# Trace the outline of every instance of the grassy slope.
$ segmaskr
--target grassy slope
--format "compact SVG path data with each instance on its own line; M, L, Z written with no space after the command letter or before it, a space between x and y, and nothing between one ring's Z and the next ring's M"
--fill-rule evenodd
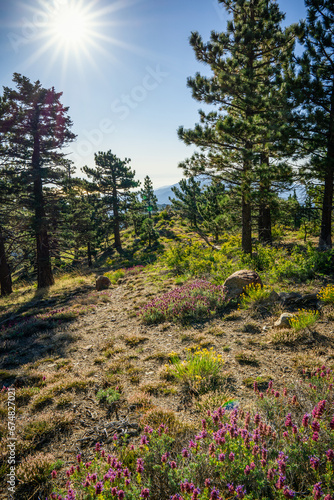
M50 453L49 462L61 460L65 467L72 463L76 453L81 449L86 461L93 455L92 446L97 441L108 442L112 434L127 426L135 442L138 424L144 419L154 421L166 418L176 434L198 425L200 415L231 398L238 399L247 409L252 406L252 385L256 378L265 386L270 378L280 387L295 381L302 367L324 363L333 366L334 315L330 307L325 308L313 331L305 331L291 340L290 332L278 332L272 325L283 309L277 304L264 310L253 305L247 310L231 310L209 320L186 325L171 322L154 325L144 325L137 316L139 309L155 296L174 288L189 277L180 265L181 277L173 274L161 257L138 246L134 259L137 264L146 256L154 263L127 271L107 292L94 292L95 276L122 265L118 258L99 269L59 277L54 288L40 291L28 286L17 288L12 296L0 301L2 333L0 339L0 384L16 386L16 408L17 462L40 453ZM199 396L190 396L189 390L168 374L165 367L174 351L184 360L187 348L211 348L224 359L220 390ZM195 235L179 224L167 221L160 226L164 247L174 247L178 240L201 244L203 254L206 245ZM278 281L272 266L261 273L265 282L274 283L277 291L297 290L305 292L318 292L323 282L318 278L295 284L295 279ZM47 482L32 480L31 467L26 465L20 477L26 483L18 490L19 498L34 498L47 493ZM221 262L222 267L211 271L215 280L236 269L248 266L240 261L232 241L229 258ZM118 403L110 406L99 404L96 395L98 390L118 387L121 397ZM0 395L1 409L1 436L6 437L7 394L3 391ZM193 267L188 273L196 274L196 264L209 279L210 275L199 257L192 257ZM6 442L3 438L0 447L1 457L7 456ZM225 256L228 249L227 238L221 243ZM126 240L130 249L131 239L128 231ZM21 323L23 315L30 320ZM129 260L130 250L123 258ZM1 473L7 472L3 465Z

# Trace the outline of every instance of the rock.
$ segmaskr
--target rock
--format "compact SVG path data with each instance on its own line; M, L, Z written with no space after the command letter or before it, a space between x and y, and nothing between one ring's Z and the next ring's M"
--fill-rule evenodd
M320 302L316 293L310 293L302 296L302 298L300 300L300 306L307 309L318 309L320 304Z
M280 297L278 293L274 290L272 290L269 295L268 300L271 302L275 302L279 301Z
M223 285L223 291L226 295L226 299L231 299L238 298L244 291L245 287L251 284L260 284L262 289L263 285L259 275L255 271L251 270L241 270L234 273L226 279Z
M96 280L96 290L99 291L103 290L108 289L111 284L111 282L108 277L104 276L99 276Z
M284 292L281 292L279 295L280 302L285 306L292 306L298 304L302 296L300 293L296 292L292 292L288 293Z
M319 309L320 305L320 302L318 298L316 293L311 293L303 295L297 292L285 293L283 292L279 294L279 299L283 306L291 310L299 309L303 308L310 309Z
M281 328L291 328L290 320L294 317L294 314L290 313L282 313L280 317L274 324L274 326Z

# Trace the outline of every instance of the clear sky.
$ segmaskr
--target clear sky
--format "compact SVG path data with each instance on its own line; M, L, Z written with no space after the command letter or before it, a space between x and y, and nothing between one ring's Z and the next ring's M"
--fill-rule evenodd
M69 112L77 138L70 148L72 158L78 169L85 164L92 166L94 162L94 152L112 150L120 159L129 158L139 180L149 174L155 188L176 183L183 175L176 165L192 154L192 148L186 146L178 139L176 131L181 124L190 129L197 122L200 103L192 99L190 90L186 86L187 77L199 72L207 73L207 68L196 60L188 41L191 31L198 31L206 42L209 38L211 30L225 31L227 15L216 0L0 0L0 30L1 84L12 87L13 72L22 73L32 81L39 80L44 87L63 91L62 104L70 107ZM286 13L285 25L305 18L304 0L278 0L281 10Z

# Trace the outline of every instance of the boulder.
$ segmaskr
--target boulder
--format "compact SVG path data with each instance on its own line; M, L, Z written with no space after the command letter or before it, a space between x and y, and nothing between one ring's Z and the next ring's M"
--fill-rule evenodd
M96 280L96 290L99 291L103 290L108 289L111 284L111 282L108 277L104 276L99 276Z
M285 293L283 292L279 294L279 299L285 309L292 310L300 309L304 308L309 309L320 309L320 302L318 298L316 293L311 293L303 295L301 293L295 292Z
M290 320L294 317L294 314L285 312L286 313L281 314L280 318L274 323L274 326L280 328L291 328Z
M223 291L225 294L226 299L234 299L239 297L243 293L246 286L253 284L260 284L261 288L263 287L262 282L258 273L252 270L241 270L234 273L228 277L225 281L223 285Z

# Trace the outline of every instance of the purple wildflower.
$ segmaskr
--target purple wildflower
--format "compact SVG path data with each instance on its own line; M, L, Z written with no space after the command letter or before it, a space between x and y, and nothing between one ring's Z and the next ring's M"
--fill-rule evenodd
M312 429L314 432L318 432L320 429L320 425L318 421L316 420L314 420L311 425Z
M283 494L287 499L291 499L295 497L295 492L287 487L286 485L283 490Z
M285 424L286 427L292 427L292 422L291 413L288 413L286 417Z
M140 498L149 498L150 494L149 493L149 489L147 488L143 488L141 491Z
M233 483L227 483L227 485L229 492L233 494L234 492L235 494L235 489Z
M320 460L318 457L312 456L310 458L309 456L310 462L311 467L315 470L318 470L319 466Z
M323 494L323 493L321 489L321 482L319 482L315 484L312 491L314 500L319 500Z
M149 444L149 440L146 435L143 435L141 438L140 444L143 445L147 445Z
M243 485L238 485L235 490L236 494L238 499L243 499L246 493L246 491Z
M144 470L144 462L142 458L138 458L137 461L137 467L136 469L137 473L141 474Z
M75 500L76 496L74 491L73 489L69 489L65 498L65 500Z
M211 492L210 496L210 500L219 500L220 496L219 498L219 490L217 490L214 488Z
M100 481L96 483L95 488L96 495L101 494L104 488L103 487L103 483Z
M309 414L304 414L302 421L302 424L305 429L308 426L309 418L310 417Z
M275 485L278 490L283 489L284 485L285 487L285 483L286 477L282 474L280 474L278 479Z
M334 430L334 415L329 425L331 430Z

